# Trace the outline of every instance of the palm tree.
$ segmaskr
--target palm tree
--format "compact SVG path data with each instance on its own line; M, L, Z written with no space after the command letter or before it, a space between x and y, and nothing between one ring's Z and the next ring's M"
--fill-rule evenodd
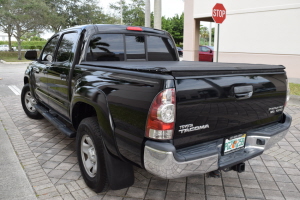
M92 39L89 44L90 49L90 53L93 58L93 53L92 49L96 49L97 48L105 52L110 53L111 53L107 48L103 47L100 46L104 46L109 47L110 45L106 43L102 42L99 41L103 38L99 37L95 37L97 38Z

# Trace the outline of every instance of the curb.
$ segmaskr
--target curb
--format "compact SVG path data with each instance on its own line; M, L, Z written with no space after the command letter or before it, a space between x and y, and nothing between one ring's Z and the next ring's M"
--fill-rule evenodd
M299 100L300 102L300 96L296 95L290 95L290 99L297 100Z
M294 95L290 95L290 99L288 103L288 105L293 105L300 106L300 96Z
M7 64L28 64L32 62L7 62L3 60L0 60L0 63Z

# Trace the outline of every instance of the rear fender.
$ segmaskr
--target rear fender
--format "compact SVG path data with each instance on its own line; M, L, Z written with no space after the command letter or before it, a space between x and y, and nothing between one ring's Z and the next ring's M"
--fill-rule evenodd
M104 145L104 149L105 163L109 180L109 184L111 189L116 190L131 186L134 182L134 174L132 165L128 162L122 159L122 157L118 150L115 139L114 132L114 127L113 123L108 106L105 94L101 91L97 89L89 87L83 87L76 91L83 91L77 93L74 97L72 104L72 113L71 113L73 125L76 129L81 121L75 119L76 113L84 113L83 110L79 111L77 105L90 105L86 108L94 107L93 108L96 113L99 125L102 130L102 137ZM92 109L90 114L94 114Z
M118 157L120 157L120 155L116 145L114 133L114 128L113 123L108 107L106 96L103 92L97 89L85 86L78 89L76 95L75 93L71 104L72 108L71 112L72 120L73 125L76 130L81 120L83 119L81 114L82 112L83 105L88 105L92 107L96 113L99 125L104 132L103 139L106 146L109 152ZM92 115L94 113L89 113Z

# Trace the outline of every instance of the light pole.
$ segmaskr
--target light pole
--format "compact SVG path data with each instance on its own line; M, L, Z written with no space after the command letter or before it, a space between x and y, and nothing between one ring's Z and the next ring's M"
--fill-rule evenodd
M155 0L154 3L154 28L157 29L161 29L161 15L162 17L161 11L162 3L161 5L161 0Z
M151 24L150 15L150 0L145 0L145 27L149 27L151 26L150 22Z

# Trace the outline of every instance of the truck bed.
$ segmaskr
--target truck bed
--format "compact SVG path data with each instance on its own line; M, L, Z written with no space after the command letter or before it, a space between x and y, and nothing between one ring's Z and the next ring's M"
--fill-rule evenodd
M286 75L284 71L284 66L274 65L250 64L228 63L216 63L180 61L167 61L163 62L83 62L81 65L91 66L143 72L155 74L167 74L173 76L176 90L176 121L174 133L173 142L176 148L183 148L192 145L215 139L227 137L244 133L250 128L258 127L275 122L280 120L285 102L286 94ZM246 89L250 88L252 92L250 98L241 98L237 96L245 94L237 94L236 89ZM277 108L278 112L271 112ZM193 131L186 131L187 129Z

